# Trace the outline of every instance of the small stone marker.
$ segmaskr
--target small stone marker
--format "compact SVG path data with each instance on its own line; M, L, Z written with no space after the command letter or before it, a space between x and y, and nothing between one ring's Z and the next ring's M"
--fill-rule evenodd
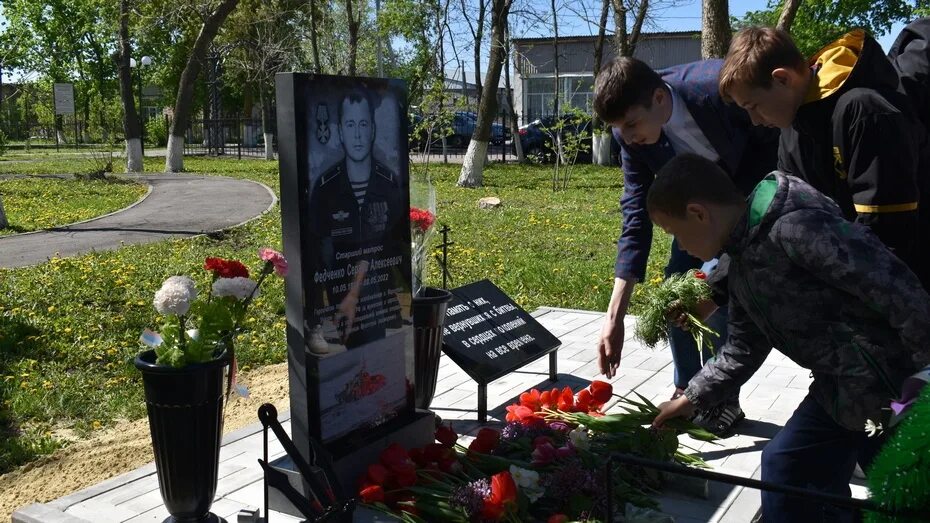
M492 197L484 197L478 200L478 208L483 209L490 209L500 207L502 204L500 198L491 196Z

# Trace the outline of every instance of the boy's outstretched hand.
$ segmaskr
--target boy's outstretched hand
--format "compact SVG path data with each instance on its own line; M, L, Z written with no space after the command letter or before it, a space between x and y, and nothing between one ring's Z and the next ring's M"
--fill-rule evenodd
M651 425L655 428L661 428L664 423L671 418L680 417L688 418L693 414L695 407L686 396L683 395L673 400L661 403L658 407L660 411Z

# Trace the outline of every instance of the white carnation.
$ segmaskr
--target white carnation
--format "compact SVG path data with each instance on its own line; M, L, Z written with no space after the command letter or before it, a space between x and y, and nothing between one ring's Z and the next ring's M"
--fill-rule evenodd
M260 290L256 288L256 282L248 278L242 277L236 277L232 278L219 278L213 284L212 291L214 296L219 297L231 296L240 301L245 299L254 292L254 297L257 298L260 294Z
M194 281L185 276L172 276L165 281L160 289L156 292L153 303L157 311L162 314L184 315L189 311L191 304L197 297L198 293Z

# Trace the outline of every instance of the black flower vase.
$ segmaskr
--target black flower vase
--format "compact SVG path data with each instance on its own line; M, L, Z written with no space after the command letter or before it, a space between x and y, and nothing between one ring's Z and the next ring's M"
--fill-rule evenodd
M209 511L217 488L219 455L223 428L223 411L224 371L229 362L228 351L215 360L179 368L155 364L156 357L153 350L139 354L134 363L142 374L155 461L160 491L170 516L164 523L191 523L226 522Z
M412 311L414 330L415 368L415 406L420 409L428 409L435 393L443 336L443 328L448 304L452 297L451 291L429 287L422 287L419 292L412 300Z

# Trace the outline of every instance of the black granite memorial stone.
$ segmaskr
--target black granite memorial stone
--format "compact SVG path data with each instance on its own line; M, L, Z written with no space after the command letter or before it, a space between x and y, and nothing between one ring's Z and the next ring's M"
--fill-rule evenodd
M334 458L335 466L347 485L355 482L353 475L399 434L413 444L432 442L432 417L414 410L413 331L411 320L411 236L409 220L409 186L406 85L398 80L287 73L276 76L283 247L291 267L286 280L286 309L292 440L302 456L309 454L309 437L322 441Z

